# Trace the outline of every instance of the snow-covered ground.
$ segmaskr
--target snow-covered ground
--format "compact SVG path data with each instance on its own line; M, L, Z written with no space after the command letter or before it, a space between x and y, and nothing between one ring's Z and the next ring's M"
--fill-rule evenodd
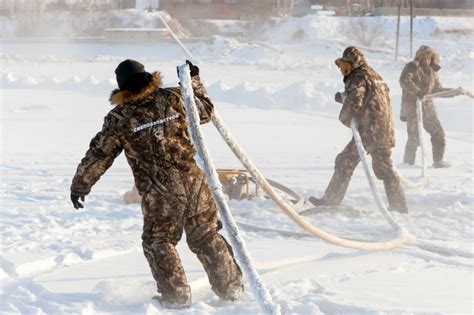
M153 299L155 285L141 250L142 215L139 205L124 205L121 195L132 187L131 171L122 155L88 195L85 210L75 211L69 201L69 186L76 167L94 134L100 129L103 117L111 108L106 99L114 86L113 69L124 58L133 58L143 62L149 71L161 70L166 85L176 85L176 68L186 57L175 44L134 45L6 43L1 44L0 67L1 132L0 193L1 281L0 310L1 314L103 314L255 314L261 311L249 290L237 303L221 302L211 291L201 265L182 241L178 247L193 290L194 302L191 309L178 312L166 311ZM447 159L454 165L447 169L429 169L429 183L420 190L407 190L410 214L395 216L415 237L443 249L431 251L414 246L379 252L346 249L297 233L289 236L272 230L303 232L270 201L262 197L249 201L230 201L230 206L238 222L247 223L241 231L261 275L275 300L286 314L385 314L440 313L472 314L474 309L473 286L473 118L472 100L464 97L436 101L439 115L447 134ZM281 182L306 197L322 194L332 174L334 158L351 138L350 131L337 121L339 105L333 102L333 94L344 87L334 61L351 41L337 32L328 22L306 17L292 20L264 34L270 47L218 37L213 44L197 43L189 47L202 62L201 72L217 108L240 143L265 176ZM449 31L457 27L472 28L472 19L444 18L419 22L414 45L428 44L440 51L444 59L440 77L445 86L473 89L473 35ZM355 239L378 241L390 239L395 234L377 210L361 167L355 172L344 204L354 206L353 210L320 213L307 217L313 224L337 235ZM407 59L408 38L401 37L401 57L397 63L388 52L395 42L390 38L380 50L364 50L368 60L382 75L391 87L397 143L392 156L401 174L413 180L421 169L401 165L406 136L405 125L398 121L401 91L397 79ZM203 127L216 165L220 168L240 168L239 164L222 141L211 124ZM324 27L324 32L308 31L306 41L294 40L291 35L300 28L311 29ZM249 229L249 224L268 230ZM428 31L428 24L439 31Z

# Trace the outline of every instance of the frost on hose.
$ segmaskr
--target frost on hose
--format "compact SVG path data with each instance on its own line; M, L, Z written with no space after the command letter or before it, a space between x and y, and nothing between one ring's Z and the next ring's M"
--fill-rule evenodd
M427 169L426 150L425 141L424 143L423 123L422 100L417 99L416 103L417 127L419 142L421 149L422 169L420 177L415 181L413 182L400 175L400 177L404 186L412 189L416 189L420 188L426 184L428 179Z
M422 104L424 100L440 98L449 98L461 95L467 95L472 97L472 94L468 92L461 88L456 89L452 89L445 91L438 92L433 94L427 95L422 100L418 99L416 101L417 128L420 147L421 147L422 169L420 177L415 181L413 182L401 176L402 181L405 186L412 189L416 189L420 188L426 184L428 180L428 171L427 160L426 145L424 139L423 117Z
M188 65L179 66L179 75L188 123L188 127L191 138L197 152L197 160L199 166L202 167L207 178L220 213L223 224L229 236L229 240L235 252L237 258L244 273L248 280L253 292L263 311L268 314L281 314L279 305L273 303L271 295L264 285L257 272L252 259L246 247L244 242L239 233L238 228L228 206L211 157L209 153L200 128L199 120L200 120L194 97Z
M400 225L389 212L378 191L374 177L371 171L365 155L363 146L361 138L358 131L358 124L356 120L352 119L351 123L351 127L354 139L357 149L360 158L374 198L379 209L382 214L386 220L395 230L400 231L400 234L404 236L405 239L411 237Z
M362 242L341 238L326 232L318 228L307 221L285 200L273 189L261 173L253 164L227 128L224 122L215 109L213 116L213 122L220 134L233 152L252 176L255 181L276 204L286 214L297 224L306 231L330 243L345 247L358 249L373 250L381 250L394 248L404 245L408 240L407 235L400 230L397 231L399 235L392 240L385 242Z

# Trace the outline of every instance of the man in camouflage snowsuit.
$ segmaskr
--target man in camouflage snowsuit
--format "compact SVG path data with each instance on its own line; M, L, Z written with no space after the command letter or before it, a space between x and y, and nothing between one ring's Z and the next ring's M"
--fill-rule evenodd
M339 119L345 126L350 127L351 121L354 117L359 123L359 131L365 150L371 155L373 169L376 177L383 181L389 204L390 210L395 210L404 213L408 211L400 178L393 168L391 157L391 151L394 146L395 142L390 100L389 95L389 88L380 75L375 72L367 63L362 53L356 47L349 47L343 52L343 56L335 61L344 77L345 92L336 94L336 101L344 104L339 114ZM341 203L347 190L353 171L361 161L353 138L340 154L335 159L335 171L322 199L311 197L310 201L317 206L326 205L337 205Z
M453 90L449 88L443 88L440 83L437 72L440 68L439 63L440 63L439 56L433 49L427 46L421 46L416 53L414 60L406 64L401 74L399 82L402 88L402 99L400 119L407 124L408 139L406 144L404 158L404 163L411 165L415 164L416 152L419 142L417 124L416 104L417 99L422 100L424 96L438 92ZM431 137L433 160L433 166L437 168L448 167L449 163L443 161L446 143L444 130L437 116L436 109L431 98L422 102L423 124L424 129L429 133Z
M141 206L144 217L142 240L143 250L157 284L163 306L174 308L188 307L191 303L191 292L179 257L175 247L185 230L189 248L195 253L203 265L213 290L219 297L229 300L236 300L243 290L241 270L234 259L232 250L227 241L217 232L223 227L217 217L217 208L205 177L193 158L196 152L190 140L187 128L186 117L180 88L162 88L160 75L156 72L152 74L145 72L143 65L133 60L127 60L119 64L115 71L119 88L112 92L110 102L114 107L105 117L102 129L92 140L89 149L79 165L71 185L71 199L76 209L83 207L79 200L89 193L92 187L112 164L115 158L123 151L132 170L137 188L142 198ZM213 105L199 77L199 68L189 62L193 87L199 108L201 123L209 123L213 110Z

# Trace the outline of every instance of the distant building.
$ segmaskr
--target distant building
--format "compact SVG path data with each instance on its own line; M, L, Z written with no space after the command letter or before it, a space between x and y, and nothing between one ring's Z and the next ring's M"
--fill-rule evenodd
M189 17L193 19L239 19L246 18L250 16L261 15L268 15L277 11L275 9L277 1L273 0L198 0L160 0L160 9L168 11L173 16Z

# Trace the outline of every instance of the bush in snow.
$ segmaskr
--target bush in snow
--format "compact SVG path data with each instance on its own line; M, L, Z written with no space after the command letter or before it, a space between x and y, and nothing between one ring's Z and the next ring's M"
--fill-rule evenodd
M385 23L382 19L376 18L359 18L351 18L343 27L345 28L344 32L347 38L354 40L358 44L362 46L370 47L375 44L379 44L383 42L386 38L384 33L384 29Z

